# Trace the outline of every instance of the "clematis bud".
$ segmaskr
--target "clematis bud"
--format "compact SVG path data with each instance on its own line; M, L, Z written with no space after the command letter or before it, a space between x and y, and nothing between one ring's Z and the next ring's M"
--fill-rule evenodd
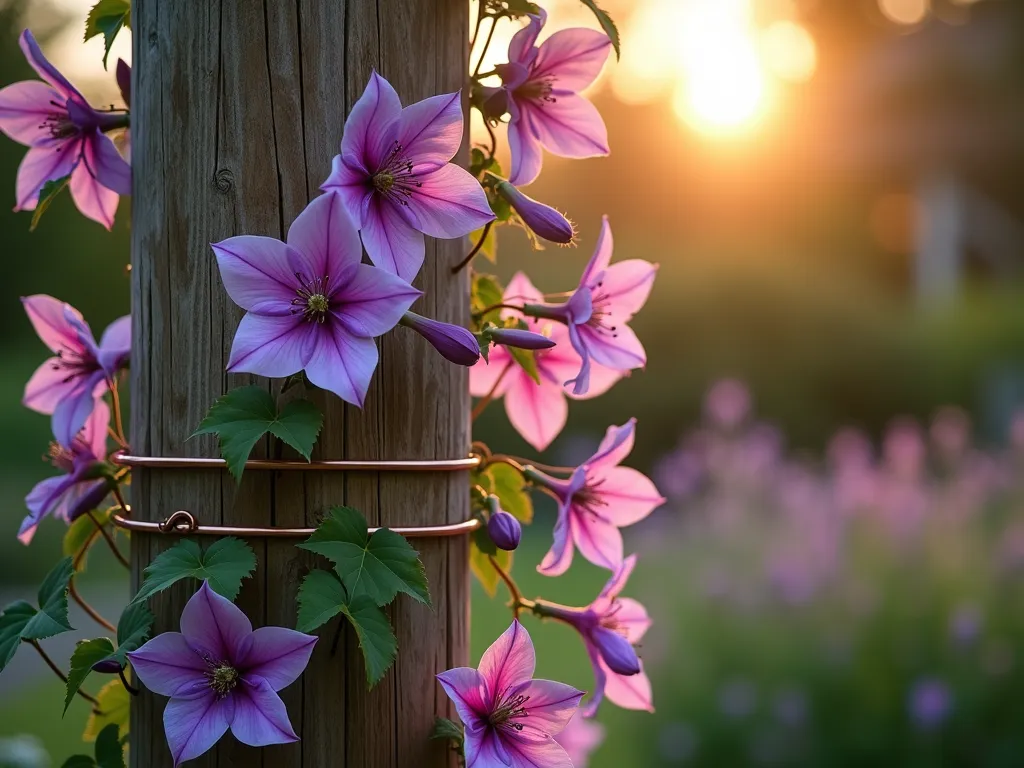
M488 523L488 532L495 545L500 549L507 551L513 551L518 548L521 538L522 530L519 521L511 514L500 509L495 513L491 514Z
M119 89L126 106L130 109L131 105L131 68L123 59L119 59L117 63L115 72L116 80Z
M480 359L480 346L472 332L462 327L430 319L412 312L407 311L399 323L415 331L425 338L441 355L451 362L468 367L473 365Z
M93 671L101 673L116 674L120 672L122 668L119 662L113 659L104 659L93 664L92 669Z
M529 197L507 181L502 180L495 185L495 189L500 196L506 200L530 229L541 238L559 244L571 244L576 234L572 223L563 215L553 208Z
M640 673L640 663L635 650L624 634L602 626L595 629L592 634L594 643L598 649L602 658L611 670L617 674L631 676Z
M513 328L491 328L487 333L490 340L495 344L531 350L548 349L557 346L555 342L547 336L529 331Z

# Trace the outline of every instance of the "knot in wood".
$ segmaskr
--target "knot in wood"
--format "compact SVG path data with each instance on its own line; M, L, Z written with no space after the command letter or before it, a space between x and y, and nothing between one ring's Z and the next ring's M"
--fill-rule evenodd
M213 184L217 191L223 194L228 194L234 189L234 177L232 171L226 168L221 168L216 171L213 178Z

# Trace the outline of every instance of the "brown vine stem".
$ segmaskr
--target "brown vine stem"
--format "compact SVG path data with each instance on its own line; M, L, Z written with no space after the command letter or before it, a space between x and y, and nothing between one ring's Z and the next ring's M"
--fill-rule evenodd
M525 465L521 463L514 458L503 454L492 454L488 459L487 464L502 463L511 466L522 474L525 470Z
M473 318L478 319L492 311L500 309L507 309L519 311L523 310L522 306L511 305L503 303L495 304L473 313Z
M68 583L69 594L75 601L91 618L110 632L116 632L116 626L107 620L94 609L78 592L75 582L75 576L72 576Z
M68 678L43 649L36 639L25 641L34 648L53 672L67 685ZM103 714L98 700L84 691L80 689L77 692L78 695L93 705L93 713L99 715Z
M509 574L505 572L497 562L493 556L488 555L488 559L490 563L507 587L512 599L512 610L515 618L518 619L521 612L525 605L523 596L515 583Z
M512 366L513 362L509 362L498 377L490 390L477 404L473 409L471 415L471 421L475 421L484 411L493 399L496 391Z
M483 231L478 241L466 257L457 265L451 268L452 274L456 274L467 266L482 248L494 223L493 220L484 225Z
M118 672L122 684L128 693L133 696L139 696L140 691L129 683L124 673L124 669L122 667Z
M129 561L125 558L119 550L116 543L113 538L103 525L90 510L87 514L94 523L118 561L127 569L131 568ZM127 516L128 509L118 486L114 485L113 492L122 509Z
M526 458L512 455L508 457L513 459L525 465L531 465L535 468L543 471L564 474L572 474L577 468L560 466L549 465L526 459Z
M492 22L490 29L485 41L482 49L480 52L479 57L472 76L474 79L478 78L485 57L490 44L493 38L498 22L498 17L490 17Z
M116 434L113 438L125 448L127 445L127 441L124 433L119 392L119 384L116 377L109 379L108 385L111 393Z

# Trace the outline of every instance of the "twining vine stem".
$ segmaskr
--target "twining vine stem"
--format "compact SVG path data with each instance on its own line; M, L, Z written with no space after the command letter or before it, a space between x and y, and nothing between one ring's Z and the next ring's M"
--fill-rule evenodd
M465 258L457 265L451 268L451 273L456 274L467 266L482 248L494 223L493 220L487 222L484 226L480 237L476 244Z
M49 656L35 639L25 641L34 648L54 673L67 685L68 678ZM76 692L79 696L89 702L93 705L93 713L97 715L104 714L100 708L100 702L94 697L80 689Z
M118 673L122 684L128 693L133 696L139 696L140 691L129 683L124 673L124 668L119 668Z
M107 620L94 609L78 592L75 582L75 578L73 575L68 583L68 588L69 594L75 601L91 618L110 632L116 632L116 626Z
M96 526L100 533L104 538L113 553L118 560L126 569L130 569L130 563L122 554L112 536L105 528L103 524L97 519L92 511L87 512L87 513ZM112 492L121 506L123 511L126 515L129 513L127 505L124 500L119 487L115 485Z

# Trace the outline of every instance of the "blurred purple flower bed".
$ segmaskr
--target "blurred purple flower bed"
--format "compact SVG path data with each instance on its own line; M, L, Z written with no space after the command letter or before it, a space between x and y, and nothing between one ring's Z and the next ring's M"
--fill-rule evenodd
M741 382L724 379L707 394L702 424L657 464L656 481L670 501L630 544L647 558L636 592L659 620L648 635L642 654L656 688L658 711L650 724L637 720L638 765L945 766L1018 766L1024 764L1024 677L1017 657L1024 644L1024 416L1012 426L1010 446L987 448L974 444L969 415L957 409L942 409L927 426L908 419L894 419L877 446L855 429L836 433L823 457L790 454L779 430L756 419L751 395Z

